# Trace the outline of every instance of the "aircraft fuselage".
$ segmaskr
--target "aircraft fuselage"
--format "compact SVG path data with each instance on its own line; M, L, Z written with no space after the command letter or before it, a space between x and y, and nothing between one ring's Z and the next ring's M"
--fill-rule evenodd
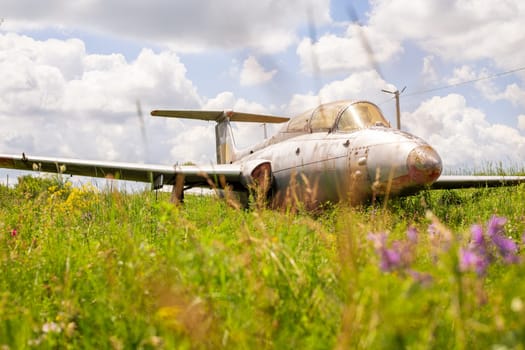
M239 154L238 163L259 159L271 161L274 195L279 203L291 195L296 196L302 201L327 202L338 202L342 200L357 203L373 196L388 193L395 195L418 189L430 184L440 176L442 166L440 156L423 140L410 134L387 127L381 126L351 131L315 132L298 135L279 135L256 148L245 150Z

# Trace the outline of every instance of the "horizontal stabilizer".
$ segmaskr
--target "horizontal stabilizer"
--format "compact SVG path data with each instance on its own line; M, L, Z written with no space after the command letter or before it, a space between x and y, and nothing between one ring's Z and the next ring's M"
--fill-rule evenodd
M151 116L178 118L193 119L220 122L224 117L228 117L230 121L237 122L273 123L281 123L286 122L290 119L287 117L283 117L268 115L227 111L213 111L191 110L155 110L151 112Z

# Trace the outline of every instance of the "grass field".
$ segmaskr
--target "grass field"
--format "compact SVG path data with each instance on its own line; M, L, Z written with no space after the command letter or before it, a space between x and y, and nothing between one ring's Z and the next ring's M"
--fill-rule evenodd
M157 200L154 193L122 193L87 186L75 187L58 179L39 179L24 177L15 188L0 187L0 349L46 348L85 349L259 348L292 349L524 349L525 339L525 263L522 256L525 208L525 187L429 192L359 208L331 206L313 214L301 210L235 209L212 197L187 196L185 206L172 206L164 193Z

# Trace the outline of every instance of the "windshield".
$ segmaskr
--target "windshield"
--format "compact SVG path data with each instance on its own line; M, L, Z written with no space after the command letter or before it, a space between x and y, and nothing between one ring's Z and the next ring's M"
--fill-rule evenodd
M334 103L329 105L322 105L315 110L312 114L312 117L310 123L310 127L312 131L328 130L332 129L337 118L338 113L341 108L338 104Z
M388 126L389 124L386 120L377 106L367 102L359 102L349 106L341 115L336 128L340 131L347 131L375 126Z

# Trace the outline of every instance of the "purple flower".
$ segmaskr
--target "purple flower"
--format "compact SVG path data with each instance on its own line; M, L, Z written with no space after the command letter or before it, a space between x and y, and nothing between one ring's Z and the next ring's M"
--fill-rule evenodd
M498 249L502 257L506 260L511 259L509 260L513 260L517 251L517 246L515 242L511 239L507 238L502 235L498 234L493 236L492 239L493 242Z
M379 267L383 272L388 272L404 268L408 266L412 259L411 245L406 242L399 241L395 241L388 245L387 242L387 233L368 233L368 239L373 242L375 250L380 259Z
M427 230L429 234L434 235L438 234L439 232L439 231L436 224L434 223L432 223L428 226Z
M380 252L381 257L380 268L382 271L387 272L394 270L402 266L402 261L400 252L393 249L389 249L383 248Z
M518 248L516 243L512 239L505 237L505 233L504 226L508 220L504 217L500 217L493 215L487 224L487 234L491 239L492 243L497 247L498 251L505 261L509 263L517 262L518 258L516 255Z
M408 273L414 280L424 286L428 286L432 283L433 279L431 275L427 273L423 273L413 270L409 270Z
M461 248L459 256L459 265L461 271L475 271L479 276L484 275L489 264L488 257L480 254L468 249Z
M487 233L489 237L492 237L496 235L502 235L504 231L503 226L506 224L507 220L505 217L499 217L495 215L493 215L489 220L487 224Z
M518 250L517 244L512 239L505 237L504 226L508 220L504 217L500 217L493 215L487 223L486 237L481 225L473 225L471 228L471 241L467 250L463 249L460 253L460 264L463 270L467 270L475 268L478 274L483 274L489 264L495 257L496 252L508 263L514 263L518 262L518 257L516 254Z
M487 243L484 236L483 229L481 225L472 225L471 230L471 240L469 245L469 249L478 253L479 254L484 256L487 255Z
M384 247L385 247L386 241L387 236L386 233L372 233L370 232L367 237L370 241L372 241L376 250L381 249Z
M476 225L472 225L471 230L471 232L472 244L476 246L484 246L485 242L483 234L483 229L481 225L477 224Z
M407 237L409 241L413 243L417 243L418 239L418 232L416 228L414 226L410 226L407 230Z
M489 265L491 258L490 254L488 252L487 243L484 236L483 227L478 224L471 226L471 241L468 248L461 248L459 256L460 262L460 271L475 271L479 276L484 275Z

